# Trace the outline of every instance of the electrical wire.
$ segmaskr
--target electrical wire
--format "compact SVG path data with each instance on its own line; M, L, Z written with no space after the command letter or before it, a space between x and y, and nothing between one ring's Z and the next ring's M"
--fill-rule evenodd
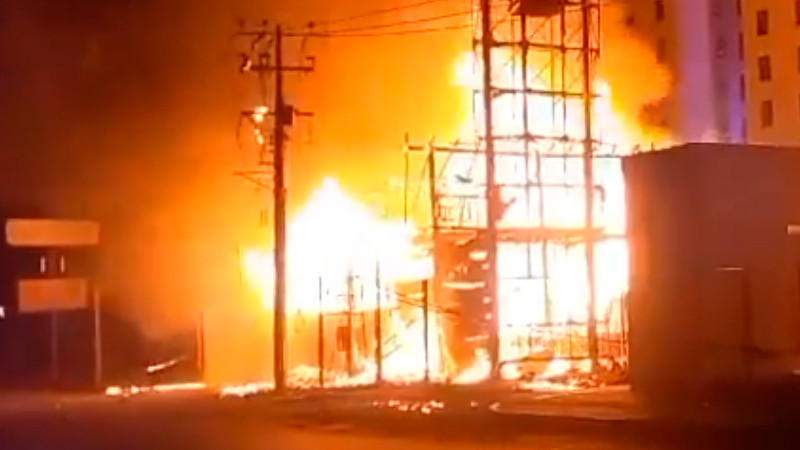
M473 7L456 12L452 12L439 15L380 24L367 25L329 30L315 31L314 27L320 23L325 24L339 23L344 21L402 10L434 3L443 0L429 0L397 7L377 10L343 19L321 22L310 22L308 31L286 33L286 35L306 38L310 37L333 38L341 37L346 38L360 38L390 36L399 36L466 29L474 26L474 17L471 17L470 23L450 24L438 27L422 28L415 28L403 30L382 31L373 33L368 31L426 23L463 16L474 16L479 10ZM509 0L497 2L492 6L502 8L508 6Z
M388 23L362 26L335 30L327 30L326 32L331 34L340 33L356 32L373 30L377 29L392 28L400 26L417 24L430 22L467 15L476 12L475 8L454 12L447 13L435 16L425 17L417 19L411 19Z
M431 28L422 28L407 30L390 31L370 33L337 33L315 32L293 33L290 36L304 36L322 38L364 38L390 36L400 36L440 32L448 31L461 30L471 28L471 24L456 24L446 26Z
M419 7L440 2L445 0L424 0L418 2L387 8L373 10L351 16L323 21L312 22L313 25L327 25L352 21L379 15L382 15L390 13Z
M439 15L420 18L380 24L366 25L348 28L321 31L325 34L342 34L380 29L397 27L407 25L411 25L431 22L468 15L476 15L480 10L471 6L470 8L455 12L446 13ZM498 3L493 6L502 8L508 5L502 3ZM400 31L415 31L413 30L397 30Z

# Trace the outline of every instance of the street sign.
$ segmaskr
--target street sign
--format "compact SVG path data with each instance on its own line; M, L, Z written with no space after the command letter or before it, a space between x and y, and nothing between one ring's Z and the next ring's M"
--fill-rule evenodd
M97 222L82 220L40 219L24 219L16 218L6 220L5 227L5 239L8 244L15 247L68 247L97 245L99 241L99 226Z
M89 304L88 283L86 279L78 278L51 278L47 279L24 279L18 280L18 309L20 313L29 313L52 312L87 308Z

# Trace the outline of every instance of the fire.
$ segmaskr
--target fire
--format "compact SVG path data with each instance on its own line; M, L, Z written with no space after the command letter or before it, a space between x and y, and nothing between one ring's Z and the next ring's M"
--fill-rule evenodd
M324 370L323 379L326 385L344 386L373 383L376 375L373 328L377 319L375 312L380 301L383 353L382 363L385 379L397 382L415 381L422 378L425 370L424 323L420 299L406 298L395 289L399 282L419 283L432 275L432 261L423 248L414 244L416 229L402 221L381 217L346 194L334 179L326 179L321 187L292 219L288 227L287 260L287 311L290 320L317 321L321 312L327 328L332 324L361 343L351 344L352 360L350 369L338 361L345 350L338 349L330 354L336 361ZM259 249L249 249L242 254L243 276L260 297L264 309L271 310L273 302L273 253ZM431 376L440 376L443 361L437 315L431 312L428 318L428 365ZM319 371L315 360L308 358L300 363L290 364L289 383L298 388L318 385ZM291 334L288 339L289 353L303 353L302 343L294 345ZM316 326L304 329L306 336L297 336L297 341L308 341L308 335L317 336ZM329 340L326 334L323 345L329 347L341 344L338 337ZM249 393L249 386L240 389ZM241 391L233 387L231 393Z
M429 278L432 272L432 260L424 255L412 242L416 232L414 227L401 221L381 218L346 194L334 179L328 178L292 220L288 228L287 261L287 310L317 312L320 304L320 285L323 286L322 305L323 311L341 311L347 309L347 297L344 290L347 278L356 279L365 292L357 308L374 309L378 295L375 291L379 283L385 286L406 280L419 280ZM269 309L273 303L273 287L274 268L272 252L253 248L245 251L242 258L243 272L249 284L257 289L264 307ZM391 308L396 302L390 296L382 306Z
M108 386L105 390L105 394L112 397L127 396L150 393L163 393L172 392L195 391L202 391L208 389L207 384L200 382L186 382L184 383L159 384L142 386L133 385L129 386L120 386L116 385Z
M586 133L582 98L578 96L558 98L544 92L571 89L563 85L565 79L580 87L581 64L568 65L566 79L559 78L557 69L544 69L554 62L532 57L528 62L527 83L523 83L522 63L518 52L502 48L492 50L492 83L497 88L519 89L526 87L538 94L504 94L493 97L493 135L498 136L518 136L529 134L542 137L526 144L520 139L505 139L496 146L496 178L506 210L498 225L500 229L529 229L545 227L563 232L574 231L579 234L585 225L586 197L582 158L537 158L540 154L581 156ZM586 352L586 348L573 348L573 341L586 341L585 326L571 325L587 321L589 292L585 246L579 237L560 241L520 243L498 242L499 312L501 340L501 360L513 360L538 354L555 356ZM595 242L595 312L606 336L621 332L621 299L627 290L628 274L628 253L625 237L625 195L620 160L615 158L598 159L593 164L598 191L595 198L594 223L604 237ZM485 204L479 202L484 194L485 160L484 156L461 153L449 155L439 189L442 195L455 199L454 209L473 212L453 226L480 227L485 221ZM642 131L619 110L611 84L596 77L593 83L593 113L592 136L605 144L595 144L595 152L625 154L641 140ZM455 60L454 79L471 95L482 88L482 65L474 52L466 52ZM483 105L479 100L463 115L468 118L461 130L462 141L470 142L485 134ZM489 374L486 354L477 353L472 362L456 380L460 382L481 380ZM537 277L525 274L542 269L542 255L547 252L548 293L536 282L525 283L518 280ZM520 376L516 366L507 363L503 377ZM547 187L530 187L536 180L535 170L540 172L539 182ZM514 35L514 31L500 27L494 33ZM527 127L522 114L527 102ZM522 155L529 152L531 163ZM572 141L560 142L563 137Z
M586 194L583 164L581 157L549 158L540 155L581 155L586 134L582 95L565 95L559 99L545 92L573 89L580 84L579 64L561 61L566 76L545 64L558 65L540 57L529 59L525 84L519 54L507 48L492 49L494 86L514 92L526 87L537 94L496 95L493 100L493 134L509 136L536 135L536 140L509 139L497 146L496 176L506 210L498 226L502 229L550 229L566 238L498 244L499 308L502 377L512 379L525 376L525 357L554 358L537 376L539 387L551 384L548 380L578 369L559 358L586 353L586 327L589 293L584 236ZM326 385L349 385L373 382L376 374L375 341L362 337L357 349L353 349L353 317L357 315L360 326L378 321L376 312L380 310L386 338L382 360L385 378L394 381L420 380L426 366L424 341L428 341L428 369L433 379L451 379L456 383L473 383L489 377L489 357L485 350L475 351L472 364L455 369L450 366L438 311L428 316L428 336L418 299L410 301L394 289L399 282L431 279L434 264L414 242L416 230L409 224L379 216L342 191L334 180L328 179L291 221L288 230L287 311L301 321L336 321L338 343L341 317L349 317L346 341L350 348L346 371L340 358L325 362L324 371L312 357L290 363L292 384L304 387L318 385L320 376ZM594 225L602 236L595 241L596 315L608 341L622 329L622 298L627 290L628 270L623 180L619 159L597 159L593 163L595 179ZM440 197L460 198L457 227L480 228L486 221L482 182L485 172L485 157L460 152L449 156L436 186ZM595 77L592 87L592 136L599 141L595 152L625 154L641 141L644 132L625 113L635 101L615 102L615 86ZM252 248L242 254L243 275L268 311L273 303L273 260L270 251ZM470 97L481 87L481 67L473 52L467 52L456 59L454 78ZM474 142L485 133L480 101L463 113L462 142ZM542 284L543 261L547 260L547 294ZM509 31L504 24L494 31L499 35ZM520 113L527 104L527 126ZM332 345L327 336L319 337L329 349ZM295 348L289 335L290 359Z

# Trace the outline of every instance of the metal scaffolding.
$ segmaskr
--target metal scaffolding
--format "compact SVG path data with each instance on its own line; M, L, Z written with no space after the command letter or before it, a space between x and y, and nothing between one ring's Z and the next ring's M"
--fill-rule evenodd
M605 312L598 323L596 300L595 249L598 242L615 238L604 222L603 206L606 188L602 174L604 163L618 156L615 145L604 141L602 122L595 119L595 102L602 90L594 78L600 51L600 0L522 0L500 1L477 0L473 44L476 73L484 79L474 90L475 139L472 143L407 145L407 154L424 153L429 177L432 235L436 257L435 302L456 304L464 316L477 314L485 322L481 330L467 330L455 324L450 331L450 341L482 341L487 349L495 376L506 361L525 359L586 358L596 365L599 355L624 352L625 342L613 346ZM566 272L584 287L568 295L562 291ZM574 301L577 294L585 308L581 315L563 305ZM455 356L472 351L457 343L448 349ZM567 261L575 261L577 252L583 264L579 274ZM507 317L510 311L526 311L528 317ZM466 289L463 281L475 282ZM475 264L474 271L464 267Z

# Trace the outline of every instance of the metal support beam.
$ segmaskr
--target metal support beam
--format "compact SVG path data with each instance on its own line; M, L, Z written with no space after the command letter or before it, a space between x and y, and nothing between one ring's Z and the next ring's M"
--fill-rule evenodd
M481 25L482 81L482 100L484 111L486 188L487 208L487 257L488 273L486 282L488 295L492 313L489 337L489 352L492 378L499 379L500 359L500 327L499 320L496 228L497 224L498 191L495 179L495 155L493 125L492 64L492 50L493 42L490 0L480 0Z
M592 233L595 227L594 212L594 143L592 139L593 129L593 107L594 103L592 98L594 75L593 59L590 50L592 45L591 34L593 30L591 16L593 12L593 0L582 0L583 46L583 87L585 95L584 102L584 129L585 137L583 159L585 194L585 222L586 234L585 251L588 287L587 318L587 328L588 350L593 372L596 368L598 357L598 345L596 315L595 257L595 239Z

